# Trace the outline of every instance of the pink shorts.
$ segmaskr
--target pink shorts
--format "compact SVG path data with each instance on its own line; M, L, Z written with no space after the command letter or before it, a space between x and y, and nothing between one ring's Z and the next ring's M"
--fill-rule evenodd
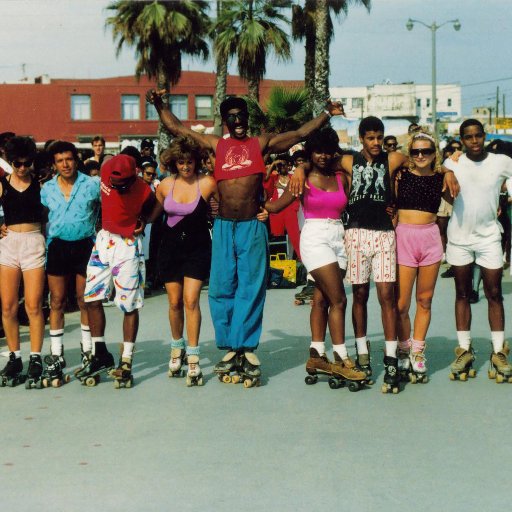
M44 237L40 231L18 232L8 230L8 234L0 240L0 265L14 268L18 268L24 271L44 267L46 250Z
M397 252L397 260L399 265L410 267L428 266L442 261L443 249L439 229L436 223L422 224L419 225L399 223L396 228Z

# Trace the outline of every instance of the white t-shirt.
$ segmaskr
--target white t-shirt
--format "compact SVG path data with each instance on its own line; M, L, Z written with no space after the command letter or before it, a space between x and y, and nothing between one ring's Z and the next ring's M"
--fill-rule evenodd
M500 190L504 180L512 176L512 159L505 155L488 153L484 161L474 162L462 154L457 163L450 159L444 161L444 166L453 171L460 185L460 194L454 199L453 210L448 226L447 235L450 243L465 246L481 242L483 238L492 241L499 240L501 236L497 214Z

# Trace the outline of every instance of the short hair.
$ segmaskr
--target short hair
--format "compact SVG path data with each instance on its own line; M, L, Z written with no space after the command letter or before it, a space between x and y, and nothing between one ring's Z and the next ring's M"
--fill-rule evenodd
M201 161L201 149L191 137L187 136L181 136L173 139L168 149L169 153L165 155L169 160L168 164L172 173L177 173L176 161L186 155L190 155L196 162L195 173L199 173L199 168Z
M28 137L14 136L6 144L5 148L7 159L11 162L20 157L34 160L37 153L36 145L32 139Z
M481 128L482 133L485 133L484 126L479 120L472 118L464 120L460 126L459 133L461 138L463 137L465 128L469 127L470 126L477 126Z
M8 141L14 137L15 137L15 133L13 132L8 132L10 131L6 132L0 133L0 147L4 147Z
M382 121L377 117L373 116L370 116L363 118L359 125L359 136L363 138L365 134L370 131L374 131L376 132L380 131L384 134L384 125Z
M411 123L408 128L408 134L410 134L416 131L421 130L421 128L419 124L415 123Z
M225 119L227 115L229 110L237 108L243 111L248 112L248 106L246 101L242 98L233 96L226 99L220 104L220 112L222 119Z
M70 152L72 153L75 160L78 161L78 152L76 146L70 142L66 141L58 140L53 142L48 146L47 151L52 160L54 160L55 155L59 153Z
M306 152L303 150L298 150L294 152L291 157L294 163L295 163L298 158L302 158L306 160L307 160Z
M310 159L311 155L314 151L325 151L330 154L335 154L339 149L339 138L335 130L330 127L327 127L320 130L317 130L309 136L304 145L304 151L307 159Z
M393 135L389 135L385 137L384 136L383 143L386 144L387 144L388 141L392 139L393 139L398 142L397 137Z
M138 149L136 147L129 145L124 148L120 153L121 154L127 155L132 157L135 161L136 162L136 166L140 168L142 162L142 158L140 153Z
M83 169L85 173L85 174L90 175L91 171L93 170L97 170L99 171L101 167L100 163L95 160L87 160L84 164Z
M91 144L92 145L96 142L102 142L103 145L105 145L105 140L102 136L98 135L92 139Z

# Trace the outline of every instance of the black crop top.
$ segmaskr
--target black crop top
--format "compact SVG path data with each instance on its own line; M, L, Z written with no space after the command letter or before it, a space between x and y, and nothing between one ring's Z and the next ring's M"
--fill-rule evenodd
M2 187L2 193L1 200L4 212L5 222L7 226L25 223L42 223L45 217L44 210L40 197L40 185L36 180L32 180L28 188L22 192L17 191L9 182L4 175L0 180Z
M396 204L398 209L424 211L424 212L437 213L440 205L442 193L443 179L444 177L442 173L436 173L430 176L419 176L407 170L402 170L400 174L400 179L398 179L397 196Z

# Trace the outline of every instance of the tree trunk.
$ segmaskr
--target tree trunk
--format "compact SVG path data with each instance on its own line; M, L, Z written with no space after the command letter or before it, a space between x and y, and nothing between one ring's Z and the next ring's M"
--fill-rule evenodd
M222 125L222 121L220 113L220 104L226 99L227 83L227 76L228 70L227 59L218 57L216 59L216 81L214 103L214 131L215 135L222 136L223 132Z
M168 131L163 125L161 121L159 121L158 131L157 133L158 139L158 143L156 155L159 156L164 149L168 148L172 140L172 135ZM157 78L157 90L164 89L170 92L170 82L168 78L161 71ZM163 99L164 108L167 109L169 108L169 100L167 96L164 96Z
M256 78L252 78L248 80L248 96L256 102L259 103L259 80Z
M315 18L316 24L315 59L315 77L314 108L314 115L318 115L325 107L326 102L329 97L329 47L328 18L329 14L327 0L317 0Z
M308 31L305 40L305 88L308 95L308 109L311 114L313 111L313 107L315 88L315 33Z

